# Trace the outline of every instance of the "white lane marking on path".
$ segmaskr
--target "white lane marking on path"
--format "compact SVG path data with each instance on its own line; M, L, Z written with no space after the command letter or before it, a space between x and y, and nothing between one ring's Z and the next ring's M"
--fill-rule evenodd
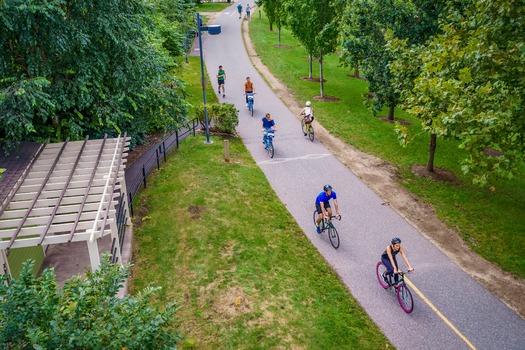
M413 289L430 308L443 320L445 324L449 326L471 349L475 350L476 349L472 343L449 321L433 304L434 303L430 302L422 292L406 277L405 276L405 280L409 286Z
M257 162L258 165L271 164L279 164L291 161L300 160L304 160L319 159L327 157L333 155L328 153L329 154L311 154L299 157L289 158L274 158L269 160Z

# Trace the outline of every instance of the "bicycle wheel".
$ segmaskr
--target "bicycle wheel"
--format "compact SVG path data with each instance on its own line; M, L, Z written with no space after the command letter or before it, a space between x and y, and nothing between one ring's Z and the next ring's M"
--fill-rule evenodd
M250 115L253 116L254 111L253 106L254 105L250 105L249 108Z
M314 130L312 125L310 125L308 131L309 129L308 134L308 136L311 142L312 141L313 143L314 139Z
M377 263L376 270L376 274L379 284L385 289L389 288L389 287L388 283L384 280L383 275L386 272L387 268L381 261Z
M336 228L332 226L332 227L329 228L328 233L330 241L332 245L337 250L340 244L339 236Z
M303 118L301 121L301 127L303 135L307 134L307 129L306 131L305 122Z
M317 212L317 210L314 210L313 215L313 217L314 225L318 224L317 223L318 216L319 214Z
M268 155L271 157L269 158L273 158L274 154L274 147L272 142L270 142L268 148L267 147Z
M413 311L413 300L412 295L410 291L407 286L403 283L401 283L398 287L397 291L397 295L399 303L402 309L407 313L409 313Z

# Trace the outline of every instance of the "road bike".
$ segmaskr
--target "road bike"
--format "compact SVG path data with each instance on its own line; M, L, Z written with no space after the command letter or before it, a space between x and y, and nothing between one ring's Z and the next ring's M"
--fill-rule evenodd
M401 271L398 272L399 279L398 277L397 287L394 286L393 275L384 275L387 270L386 266L385 266L381 261L377 263L376 269L376 273L379 284L385 289L393 289L397 294L397 298L400 305L403 310L407 313L413 312L413 298L411 293L405 281L405 272Z
M275 137L275 130L263 130L264 140L265 145L265 149L266 149L270 158L273 158L274 154L273 138Z
M254 93L246 93L247 99L247 104L248 110L251 116L253 116L254 108Z
M310 121L308 124L306 121L307 121L306 118L311 118L306 116L301 120L301 126L303 134L309 138L313 143L314 139L314 129Z
M330 241L332 245L337 250L340 244L340 239L337 230L333 224L333 220L331 219L335 218L339 220L340 222L341 218L341 214L337 216L332 216L331 215L330 220L327 220L325 216L321 222L320 229L321 227L321 232L328 231L328 236ZM316 209L315 211L314 209L313 217L314 225L317 225L318 214Z

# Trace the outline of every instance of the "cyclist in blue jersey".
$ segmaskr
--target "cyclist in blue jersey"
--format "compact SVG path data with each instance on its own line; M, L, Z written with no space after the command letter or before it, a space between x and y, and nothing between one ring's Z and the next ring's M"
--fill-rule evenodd
M261 121L262 121L261 125L263 133L263 144L266 144L267 132L271 130L276 130L275 123L270 114L271 113L266 113L265 117L263 117Z
M316 226L317 233L321 233L321 229L319 225L320 225L321 221L326 215L326 219L329 221L332 215L332 212L329 201L332 198L334 203L337 217L339 214L338 204L337 197L335 191L333 191L331 186L327 184L324 186L323 191L317 197L315 202L317 213L319 214L317 219Z
M401 239L396 237L391 240L391 245L388 245L385 250L381 256L381 260L387 269L384 274L383 277L386 283L388 283L387 275L391 275L394 274L394 287L397 288L397 283L399 278L398 274L399 270L396 258L396 254L400 253L408 268L409 273L414 270L411 266L402 247L401 246Z

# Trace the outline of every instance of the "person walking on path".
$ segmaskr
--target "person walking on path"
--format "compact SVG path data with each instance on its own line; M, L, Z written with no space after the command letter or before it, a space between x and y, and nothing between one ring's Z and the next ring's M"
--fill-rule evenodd
M216 76L218 80L218 90L219 96L221 93L221 86L222 88L222 97L225 98L225 83L226 75L224 70L223 69L222 65L220 65L219 68L218 72Z
M245 10L246 12L246 16L248 20L250 19L251 9L249 4L248 3Z
M331 185L328 184L323 187L323 192L320 193L316 198L315 204L318 215L319 213L316 223L316 229L317 233L321 234L320 222L325 216L328 221L332 216L332 210L330 206L330 199L333 199L334 204L336 212L336 216L339 216L339 211L337 197L336 193L332 189Z
M239 19L241 19L242 15L242 8L243 8L241 3L239 3L237 7L237 8L239 15Z

